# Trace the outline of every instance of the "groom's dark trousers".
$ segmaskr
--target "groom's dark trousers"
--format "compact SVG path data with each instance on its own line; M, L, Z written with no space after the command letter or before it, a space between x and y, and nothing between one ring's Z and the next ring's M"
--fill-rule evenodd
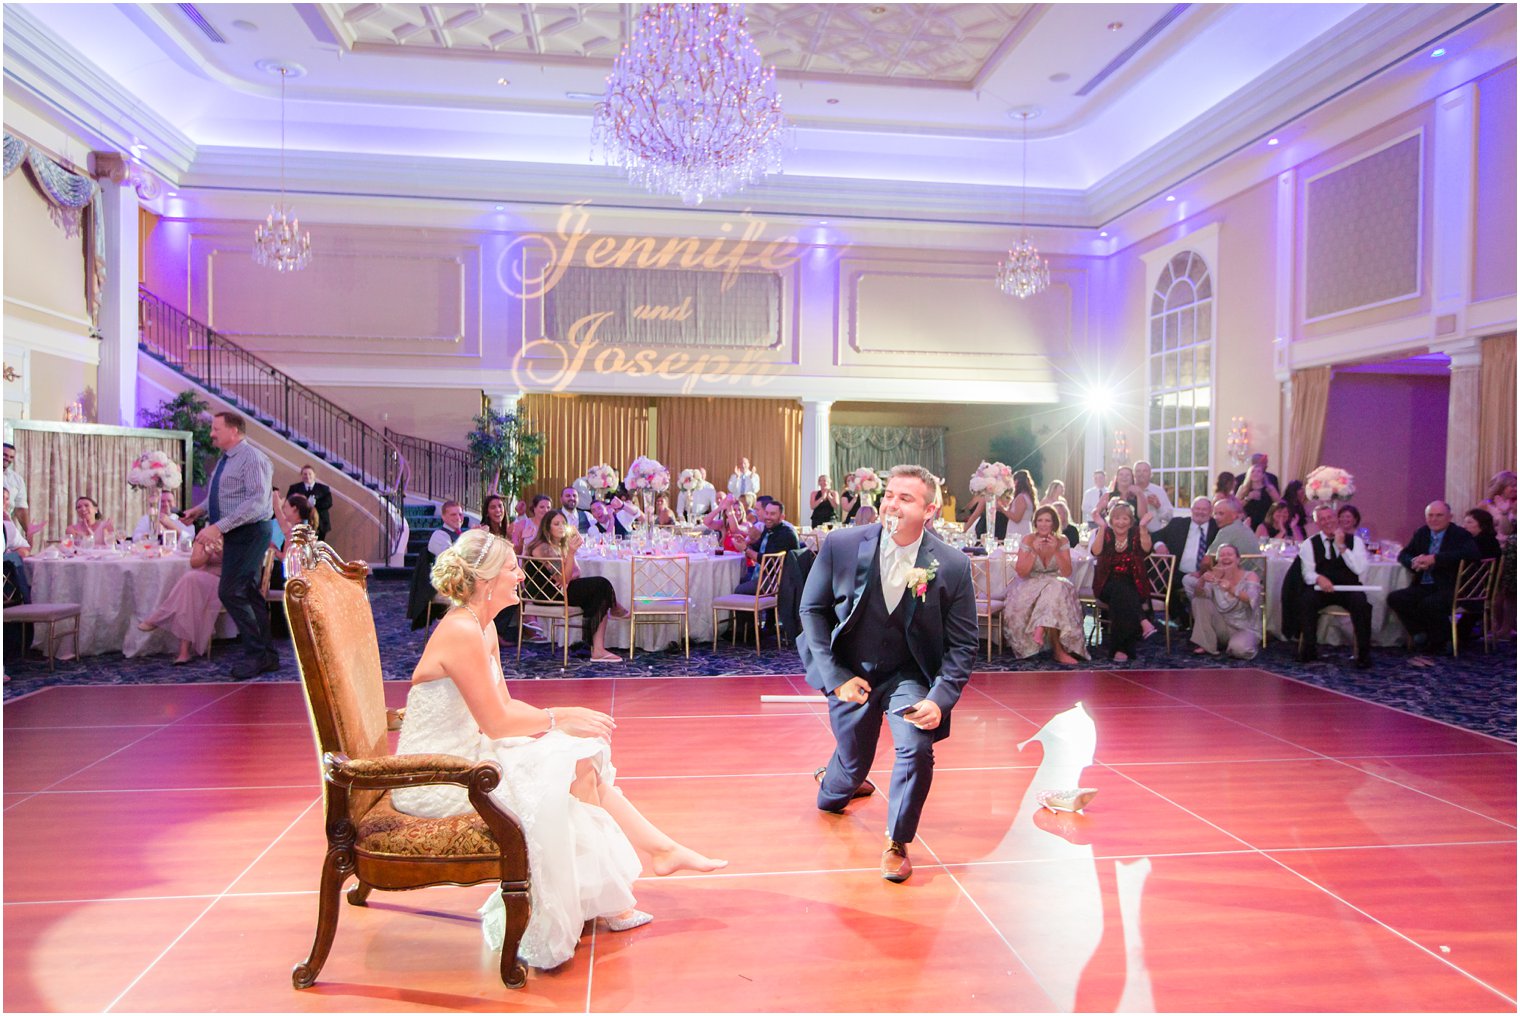
M841 811L867 775L875 755L884 716L890 724L896 753L889 795L887 837L902 843L913 841L932 779L934 742L948 735L951 711L969 675L978 644L975 597L966 556L926 533L919 552L918 567L934 562L938 573L921 600L908 588L894 611L887 611L879 570L879 525L833 534L825 542L804 590L801 612L804 634L798 645L812 685L826 692L836 749L828 764L817 796L820 810ZM889 710L926 699L934 700L943 713L939 728L923 731ZM872 688L866 704L840 701L832 691L853 676L862 676Z

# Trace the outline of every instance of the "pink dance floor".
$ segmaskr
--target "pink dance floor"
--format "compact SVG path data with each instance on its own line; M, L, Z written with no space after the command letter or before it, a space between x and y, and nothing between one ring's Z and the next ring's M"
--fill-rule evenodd
M4 705L4 1006L6 1010L1023 1011L1516 1010L1516 754L1514 745L1251 670L979 674L954 713L954 734L937 749L937 769L908 884L890 885L877 874L887 805L881 793L836 816L815 811L812 772L832 751L823 705L759 703L761 693L806 694L800 677L514 681L513 692L539 704L583 704L613 713L619 781L631 799L680 840L732 862L722 874L641 879L635 890L654 923L623 935L589 925L574 960L512 992L501 985L474 916L486 886L374 895L368 908L342 907L335 946L314 989L294 991L289 972L311 947L323 838L316 755L297 684L53 688ZM1015 747L1080 699L1094 721L1095 760L1083 770L1043 743ZM1100 790L1085 816L1038 812L1032 790L1058 778ZM884 735L876 776L884 791L892 748ZM395 705L407 688L386 686Z

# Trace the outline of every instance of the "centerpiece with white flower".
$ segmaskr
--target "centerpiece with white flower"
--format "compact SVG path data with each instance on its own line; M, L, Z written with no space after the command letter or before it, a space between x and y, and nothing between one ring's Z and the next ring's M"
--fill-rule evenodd
M146 500L146 513L150 521L150 529L157 528L154 522L159 516L159 496L162 491L178 489L182 485L183 477L180 467L164 451L155 450L145 452L132 461L127 474L127 482L130 488L144 492Z
M616 488L620 480L617 471L607 464L603 463L589 468L585 475L587 486L598 496Z
M653 499L656 493L668 491L671 481L670 469L651 457L641 456L631 462L624 477L628 490L638 496L643 514L643 527L647 536L654 521Z
M702 481L698 470L693 468L681 470L677 482L678 489L687 495L684 504L684 511L688 522L693 520L695 512L695 500L691 495L700 485Z
M847 475L845 483L846 490L856 494L861 504L874 504L881 487L880 478L874 469L867 467L860 467Z
M969 484L970 492L983 498L982 510L986 520L985 538L993 537L996 532L995 524L999 501L1015 488L1012 468L1002 462L990 462L983 460L974 472ZM968 519L967 525L968 531L974 524L974 519Z
M1310 472L1305 481L1304 488L1305 495L1311 502L1328 501L1334 503L1348 499L1356 493L1356 489L1353 475L1341 468L1323 465Z

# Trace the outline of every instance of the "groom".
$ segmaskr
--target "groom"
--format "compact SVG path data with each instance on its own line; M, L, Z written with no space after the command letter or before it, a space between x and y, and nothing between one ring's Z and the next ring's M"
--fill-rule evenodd
M882 876L892 882L904 882L912 872L906 845L913 840L932 779L933 743L949 735L950 714L969 676L979 640L975 593L967 557L924 529L926 521L940 510L939 480L922 466L900 465L890 471L881 507L882 523L838 530L828 536L808 577L800 608L804 636L797 643L809 684L826 694L837 747L827 766L814 774L820 783L817 804L821 810L840 813L851 799L869 796L876 789L866 776L873 760L884 715L890 721L896 757L892 774ZM891 710L912 707L900 716Z

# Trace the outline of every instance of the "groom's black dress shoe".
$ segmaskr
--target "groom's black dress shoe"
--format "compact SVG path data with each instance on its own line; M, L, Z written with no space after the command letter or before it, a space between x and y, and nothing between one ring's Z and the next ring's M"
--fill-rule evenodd
M888 839L882 857L881 865L882 877L887 880L896 883L904 882L909 878L912 872L912 866L908 857L905 844Z
M875 793L876 787L870 780L866 779L860 785L851 796L851 799L858 799L868 797ZM821 785L824 775L826 771L826 767L821 767L815 771L815 781Z

